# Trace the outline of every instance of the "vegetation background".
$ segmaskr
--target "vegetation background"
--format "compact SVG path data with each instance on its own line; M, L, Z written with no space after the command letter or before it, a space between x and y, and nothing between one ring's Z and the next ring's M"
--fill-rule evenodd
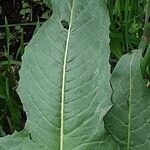
M43 0L0 0L0 136L4 136L8 134L12 134L15 130L19 131L23 129L26 121L26 114L23 110L22 104L15 90L16 90L18 83L19 78L18 73L21 63L21 57L23 54L25 49L24 48L28 43L32 37L36 32L42 23L46 21L52 14L52 8L49 8ZM110 46L111 52L110 63L112 67L112 70L123 54L127 53L131 53L133 49L142 48L143 50L143 61L141 66L144 79L145 78L150 78L149 67L146 66L150 66L150 50L149 46L150 40L150 0L108 0L107 3L110 14L110 19L111 23L110 30L110 40L111 38Z

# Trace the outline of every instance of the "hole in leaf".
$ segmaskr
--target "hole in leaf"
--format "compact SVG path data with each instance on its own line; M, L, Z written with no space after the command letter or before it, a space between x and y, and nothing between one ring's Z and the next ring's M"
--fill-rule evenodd
M69 24L66 20L62 20L61 23L64 29L65 28L67 31L69 28Z

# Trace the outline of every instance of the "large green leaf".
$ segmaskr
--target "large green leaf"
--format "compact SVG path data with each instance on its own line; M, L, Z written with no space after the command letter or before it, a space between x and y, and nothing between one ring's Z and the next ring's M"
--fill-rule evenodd
M140 67L141 58L142 58L141 50L136 50L131 54L127 54L124 56L122 58L119 62L112 75L112 80L111 78L112 86L114 93L112 98L113 100L113 106L112 108L106 116L105 119L106 124L106 128L108 131L112 136L120 145L121 150L149 150L150 148L150 107L150 91L146 86L146 82L142 79Z
M111 106L110 98L111 96L111 90L109 80L110 76L109 55L109 18L105 0L52 0L53 12L54 10L53 16L42 26L26 48L20 73L20 81L18 91L24 105L28 119L25 129L20 133L14 133L14 135L0 139L0 150L53 150L101 150L109 148L117 149L105 132L104 127L103 118Z

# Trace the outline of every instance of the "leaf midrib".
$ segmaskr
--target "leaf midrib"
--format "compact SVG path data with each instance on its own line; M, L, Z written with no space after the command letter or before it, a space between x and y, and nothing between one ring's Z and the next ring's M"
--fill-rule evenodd
M72 23L73 16L73 12L74 0L72 2L71 12L69 26L67 37L66 45L65 50L64 56L63 69L62 85L61 101L61 122L60 137L60 150L63 150L64 134L64 108L65 92L65 85L66 73L67 59L68 53L69 43L71 31Z
M132 68L133 60L135 55L133 55L130 63L129 78L129 102L128 117L128 133L127 146L127 150L130 150L130 144L131 132L130 134L131 130L131 108L132 94Z

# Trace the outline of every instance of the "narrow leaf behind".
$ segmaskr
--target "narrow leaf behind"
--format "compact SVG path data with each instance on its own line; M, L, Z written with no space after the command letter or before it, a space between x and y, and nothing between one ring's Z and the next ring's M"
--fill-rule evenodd
M113 91L114 89L113 98L112 96L113 102L113 107L108 113L105 118L106 128L107 130L118 143L120 145L120 149L123 150L149 150L150 148L150 141L149 143L150 135L150 108L149 110L150 102L150 89L146 88L146 83L142 78L140 67L141 60L142 56L142 51L140 50L136 50L131 54L127 54L121 58L121 59L113 72L111 80Z

